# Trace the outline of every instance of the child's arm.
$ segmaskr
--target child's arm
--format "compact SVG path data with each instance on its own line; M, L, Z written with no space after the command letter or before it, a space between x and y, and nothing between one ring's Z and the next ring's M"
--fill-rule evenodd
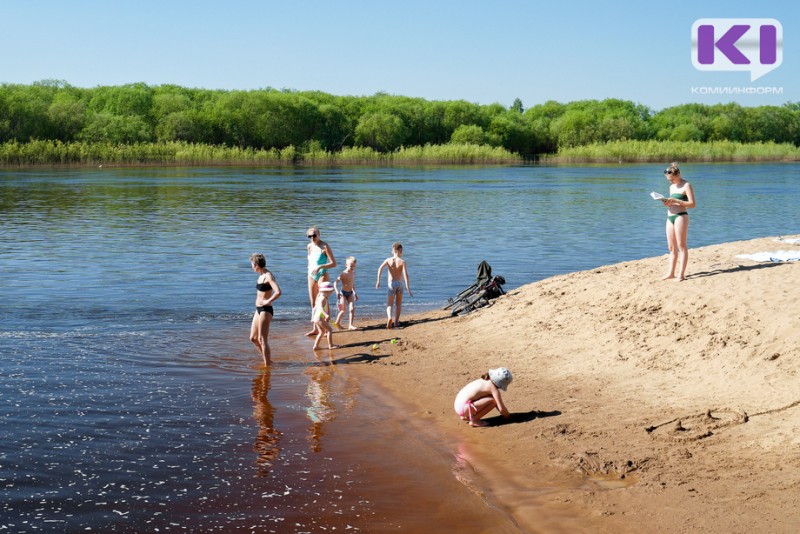
M407 267L407 265L404 261L403 266L403 270L402 270L405 283L407 291L408 291L409 295L413 297L413 294L410 288L408 272Z
M492 385L492 395L495 401L497 408L505 419L510 417L510 413L503 402L502 397L499 390L496 386Z
M335 279L333 283L334 291L334 292L337 296L337 298L342 296L339 288L338 285L340 281L341 277L341 275Z
M380 284L381 275L384 268L389 260L387 259L380 265L378 269L377 276L376 288L379 288Z

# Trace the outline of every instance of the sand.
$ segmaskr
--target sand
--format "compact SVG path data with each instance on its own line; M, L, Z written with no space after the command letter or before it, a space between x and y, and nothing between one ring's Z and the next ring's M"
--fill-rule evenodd
M487 307L460 318L443 310L410 317L403 328L388 332L375 322L363 330L337 334L334 342L347 345L336 352L375 358L358 370L408 402L410 429L425 427L440 434L443 446L455 448L456 464L468 466L472 483L491 505L507 511L525 532L796 532L800 523L800 304L800 263L760 263L735 256L774 250L800 249L800 245L766 238L691 249L686 281L659 280L666 269L666 255L549 278L514 290ZM511 368L515 380L503 397L513 415L510 422L491 414L489 428L470 428L453 413L453 397L463 385L496 365Z

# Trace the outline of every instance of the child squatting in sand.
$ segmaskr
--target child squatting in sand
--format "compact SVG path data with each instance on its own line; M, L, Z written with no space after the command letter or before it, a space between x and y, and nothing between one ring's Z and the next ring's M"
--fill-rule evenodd
M484 427L488 424L481 419L496 407L505 419L509 418L510 414L503 402L500 390L506 391L513 378L511 373L507 368L501 367L496 369L491 369L485 374L463 387L457 395L454 402L454 409L461 419L468 422L473 427Z
M312 321L318 331L312 350L318 349L323 335L327 338L328 349L337 348L332 343L332 327L330 323L329 305L328 300L334 289L333 284L328 281L318 283L319 290L312 313Z
M357 328L353 325L354 315L354 305L358 298L355 286L355 277L356 260L354 256L349 256L346 260L346 268L334 282L334 288L338 296L339 308L339 312L333 325L340 329L341 320L347 310L349 313L349 330L354 330ZM341 282L341 289L337 286Z

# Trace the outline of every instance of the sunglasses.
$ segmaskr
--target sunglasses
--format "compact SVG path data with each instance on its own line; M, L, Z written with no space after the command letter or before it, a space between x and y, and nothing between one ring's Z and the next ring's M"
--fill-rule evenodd
M316 235L318 234L310 234L312 235L307 235L307 238L312 239L318 236Z
M666 175L670 175L674 174L674 171L669 169L667 170L665 170L664 173Z

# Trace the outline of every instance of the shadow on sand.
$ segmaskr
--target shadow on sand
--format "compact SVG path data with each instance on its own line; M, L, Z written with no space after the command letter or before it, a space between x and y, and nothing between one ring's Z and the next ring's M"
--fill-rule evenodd
M746 271L775 267L780 265L784 265L789 262L771 262L769 263L761 263L754 265L741 265L726 269L719 269L711 271L698 272L687 275L686 279L702 278L703 277Z
M482 419L490 425L488 426L496 426L529 422L537 419L549 417L559 416L563 413L557 410L551 411L545 411L533 410L526 412L512 412L507 420L500 415Z
M386 332L390 332L398 330L414 325L436 322L452 318L450 314L439 317L429 317L405 320L406 321L400 321L399 326L391 329L387 329L384 324L376 324L360 327L359 330L364 331L372 331L377 330Z

